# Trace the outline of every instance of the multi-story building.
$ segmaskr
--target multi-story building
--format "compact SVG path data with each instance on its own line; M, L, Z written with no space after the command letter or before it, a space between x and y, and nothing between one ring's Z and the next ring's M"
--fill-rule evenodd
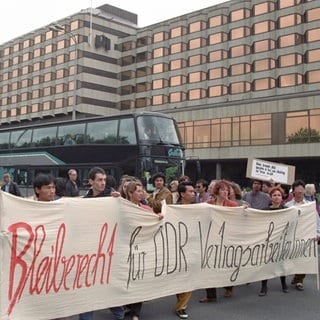
M296 165L296 176L318 183L320 176L319 160L320 153L320 2L307 0L233 0L142 28L138 28L135 14L107 5L91 10L84 10L56 23L54 27L49 25L0 46L1 58L1 115L0 122L2 126L40 119L47 121L55 117L106 115L134 110L150 110L168 113L174 116L178 122L186 149L190 172L201 165L203 175L206 179L223 176L243 183L247 158L261 158Z

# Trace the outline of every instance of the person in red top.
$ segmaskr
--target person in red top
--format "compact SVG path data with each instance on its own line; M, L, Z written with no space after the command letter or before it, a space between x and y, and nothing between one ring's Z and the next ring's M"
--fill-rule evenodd
M212 194L213 196L207 203L214 205L232 207L238 207L238 204L234 201L232 201L228 199L230 193L231 183L225 180L217 180L213 188ZM206 297L199 300L200 303L216 302L216 288L206 288ZM231 297L232 295L232 288L234 287L230 286L232 287L225 287L226 290L224 296L227 297Z

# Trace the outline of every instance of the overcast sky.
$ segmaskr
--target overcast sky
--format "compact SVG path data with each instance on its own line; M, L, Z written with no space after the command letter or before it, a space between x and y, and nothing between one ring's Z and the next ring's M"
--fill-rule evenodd
M150 0L55 0L3 0L0 6L1 13L0 18L0 44L30 32L63 18L87 8L100 6L104 4L109 4L134 13L138 15L138 26L142 27L194 11L228 1L226 0Z

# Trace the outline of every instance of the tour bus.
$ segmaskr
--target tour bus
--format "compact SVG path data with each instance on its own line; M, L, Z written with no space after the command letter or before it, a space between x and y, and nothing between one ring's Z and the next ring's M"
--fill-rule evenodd
M174 179L183 174L184 162L184 150L175 120L171 117L160 113L150 112L137 112L108 117L99 117L25 126L8 127L0 130L0 175L6 172L11 173L12 178L23 189L25 196L33 193L32 184L35 176L39 173L50 173L57 177L67 177L67 171L71 168L76 168L81 187L87 187L88 171L95 166L99 166L105 169L108 175L112 175L118 183L121 175L126 174L138 177L145 183L148 191L153 190L149 179L154 173L159 172L166 174L168 180Z

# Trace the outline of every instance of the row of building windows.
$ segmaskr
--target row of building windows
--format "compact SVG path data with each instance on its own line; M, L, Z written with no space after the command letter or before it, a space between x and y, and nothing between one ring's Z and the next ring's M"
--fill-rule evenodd
M63 53L54 57L50 57L42 61L38 61L39 59L32 64L24 67L29 67L31 71L30 72L34 71L38 71L47 68L51 67L74 60L76 55L74 50L68 54ZM1 64L1 70L3 70L14 66L19 64L28 62L32 61L33 58L37 58L47 53L44 52L36 57L31 53L29 52L27 53L26 53L21 56L17 56L11 59L4 60Z
M171 92L169 95L163 94L146 97L138 98L135 100L126 100L121 102L121 110L145 107L153 105L153 106L171 103L183 102L189 100L197 100L206 98L210 98L222 96L229 94L235 94L246 93L252 91L268 90L276 88L283 88L305 84L309 84L320 83L320 70L315 70L309 71L304 75L298 74L297 73L282 75L277 78L279 79L274 79L270 77L258 79L254 80L252 83L245 81L235 82L228 85L222 85L222 84L210 86L206 89L202 88L191 89L186 92L182 91ZM138 91L147 91L144 89L148 89L148 85L143 82L136 86ZM183 81L181 77L179 81Z
M67 83L62 83L55 85L57 86L50 87L52 86L33 90L30 92L24 92L20 94L15 94L11 96L3 97L0 100L0 106L6 106L12 104L14 104L26 101L33 99L37 99L48 96L56 94L64 93L68 92L73 91L74 87L74 82L71 82Z
M246 44L237 45L226 49L222 49L211 51L208 54L206 58L202 59L201 63L209 62L213 62L229 58L233 58L255 53L259 53L276 49L299 45L305 43L309 43L320 40L320 28L316 28L311 30L306 31L304 35L298 33L294 33L281 36L276 40L270 39L265 39L254 42L252 45ZM216 33L212 39L209 35L209 45L205 38L198 38L190 40L188 44L181 42L170 45L170 48L162 47L154 49L153 52L146 52L138 53L136 57L132 55L121 58L121 65L125 66L154 59L192 50L201 48L210 45L217 45L219 41L223 42L223 33Z
M266 145L286 143L313 142L320 142L320 109L313 109L313 110L294 112L289 112L285 114L275 114L249 115L207 120L202 120L179 123L178 125L182 138L184 146L189 149L202 148L239 146L260 145ZM272 122L281 122L284 128L283 133L280 129L272 134Z
M24 105L24 106L1 110L0 115L2 119L5 119L22 115L26 115L32 113L37 113L43 111L47 111L55 109L59 109L73 105L73 97L69 97L67 98L61 98L54 100L45 101L40 103L34 103L30 105Z
M121 86L121 95L125 95L133 93L160 89L191 83L199 82L207 80L213 80L223 78L229 76L236 76L252 72L256 72L298 65L304 63L310 63L320 61L320 49L307 51L305 55L295 53L279 56L277 60L270 58L266 58L254 61L252 64L246 63L240 63L231 65L229 68L224 67L210 68L207 72L199 71L191 72L186 75L182 74L173 76L167 79L165 78L155 79L151 82L138 83L134 86L131 85ZM187 66L186 60L180 59L180 66L182 66L184 61ZM168 71L168 69L166 70L163 66L162 71ZM170 69L174 71L174 68Z
M231 12L229 16L222 14L209 18L208 22L202 20L190 23L188 26L181 26L173 28L169 31L163 31L155 33L153 36L146 36L139 38L135 41L127 41L121 44L121 49L123 52L160 42L166 41L172 39L196 32L202 31L208 28L212 28L240 20L246 19L252 16L251 10L247 8L242 8ZM243 27L232 29L229 34L229 39L234 40L242 37L261 33L277 29L285 28L290 26L294 26L305 22L309 22L319 20L319 16L320 8L316 8L305 11L304 15L300 14L292 14L280 17L277 21L264 21L253 24L252 29L248 27ZM277 10L275 2L268 1L263 3L255 5L252 11L254 16L271 12ZM303 2L293 0L289 2L289 0L277 1L279 10L290 6L301 4ZM312 1L304 1L308 3ZM243 32L242 28L246 28Z
M34 85L39 85L39 84L60 79L73 75L75 70L75 65L68 68L64 68L53 71L48 72L41 75L35 75L31 78L27 78L19 81L15 81L7 84L3 84L0 88L0 93L4 93L8 92L13 91ZM0 77L0 81L11 80L19 77L23 75L20 71L19 73L20 68L11 72L2 74Z
M75 20L69 24L62 26L65 34L72 34L72 37L69 39L63 39L54 44L51 43L44 47L38 48L31 52L27 52L26 55L34 55L32 57L37 57L43 55L40 53L47 52L47 53L66 48L77 43L84 41L84 38L73 33L76 30L84 26L84 22L79 20ZM41 44L45 41L52 39L59 34L61 34L56 31L48 30L41 34L37 34L32 38L23 40L22 42L17 42L14 44L4 48L0 52L0 57L4 57L15 53L28 48ZM21 59L27 59L27 56L26 56Z

